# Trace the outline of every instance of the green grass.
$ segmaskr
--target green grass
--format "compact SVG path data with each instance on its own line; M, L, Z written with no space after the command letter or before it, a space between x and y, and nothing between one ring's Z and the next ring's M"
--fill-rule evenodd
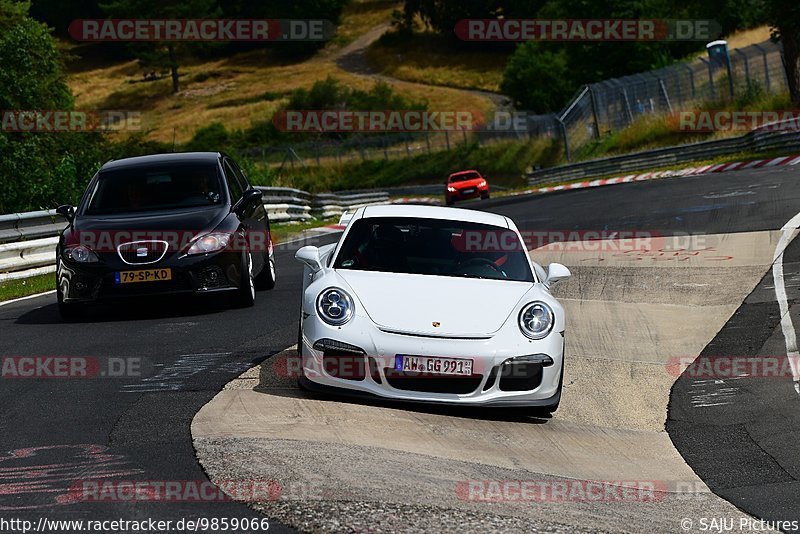
M285 169L279 174L275 169L256 166L248 171L251 179L256 185L294 187L313 192L335 191L391 187L395 186L437 184L443 183L449 174L458 170L475 168L487 176L491 183L511 187L522 185L524 172L530 165L553 166L563 158L559 140L540 139L531 141L512 141L480 146L475 143L459 146L448 151L441 151L388 161L382 159L317 167Z
M5 301L49 291L55 289L55 274L51 273L20 280L9 281L0 283L0 302Z

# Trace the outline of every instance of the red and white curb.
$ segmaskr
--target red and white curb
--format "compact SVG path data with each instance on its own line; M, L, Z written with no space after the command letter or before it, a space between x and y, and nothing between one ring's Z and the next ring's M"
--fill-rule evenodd
M548 193L558 191L579 189L624 183L653 180L663 178L693 176L711 173L726 172L749 169L800 164L800 155L794 155L766 159L691 167L674 170L670 170L651 172L635 175L622 176L613 178L579 182L563 185L529 189L513 193L506 196L513 196ZM392 204L433 204L440 205L442 201L429 197L395 198Z
M526 190L520 194L545 193L556 191L578 189L623 183L652 180L661 178L691 176L721 172L725 172L757 168L800 164L800 155L795 155L749 161L728 163L685 168L678 170L669 170L645 173L636 175L630 175L607 179L601 179L590 181L578 182L571 184L539 188Z

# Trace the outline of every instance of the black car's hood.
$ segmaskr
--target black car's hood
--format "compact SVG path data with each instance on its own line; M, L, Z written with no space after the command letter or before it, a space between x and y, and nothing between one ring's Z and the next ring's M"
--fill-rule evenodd
M73 230L81 232L88 231L107 231L111 232L128 231L154 231L161 232L184 231L192 231L199 232L213 230L222 222L229 213L228 207L189 209L177 211L161 212L147 212L117 215L98 216L88 215L78 215L74 221Z

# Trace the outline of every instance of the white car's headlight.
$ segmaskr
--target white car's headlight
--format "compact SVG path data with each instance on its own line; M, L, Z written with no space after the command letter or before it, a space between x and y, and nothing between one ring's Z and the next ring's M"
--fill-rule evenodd
M63 253L65 258L79 263L89 263L98 262L99 260L98 256L88 247L84 245L78 245L65 248Z
M220 232L213 232L204 235L195 240L186 254L192 255L197 254L204 254L218 251L227 247L231 239L231 234Z
M535 301L525 306L521 311L519 315L519 326L522 333L527 337L534 340L538 340L547 336L551 331L554 325L555 319L552 308L543 302L539 301Z
M352 298L344 291L338 288L332 287L324 290L320 293L317 299L317 310L320 317L324 322L334 326L340 326L346 323L353 317L354 311L354 306Z

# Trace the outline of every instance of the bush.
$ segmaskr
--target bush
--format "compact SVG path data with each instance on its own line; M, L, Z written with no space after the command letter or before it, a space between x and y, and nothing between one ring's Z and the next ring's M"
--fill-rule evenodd
M508 61L501 84L501 91L514 99L515 104L518 108L540 113L556 112L569 100L575 88L572 82L564 50L555 51L543 50L535 41L520 45Z

